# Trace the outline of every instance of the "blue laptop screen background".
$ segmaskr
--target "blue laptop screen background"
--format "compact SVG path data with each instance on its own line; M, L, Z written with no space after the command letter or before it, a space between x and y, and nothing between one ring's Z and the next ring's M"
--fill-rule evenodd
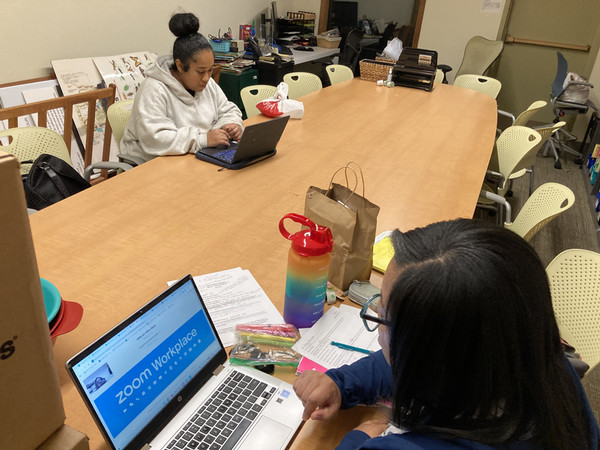
M211 326L191 280L185 283L76 365L73 369L116 448L124 448L222 348Z

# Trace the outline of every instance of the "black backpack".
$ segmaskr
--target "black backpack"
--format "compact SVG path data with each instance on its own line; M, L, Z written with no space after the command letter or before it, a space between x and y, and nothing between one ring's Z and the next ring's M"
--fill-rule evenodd
M32 164L29 174L23 176L23 182L26 198L28 208L38 210L42 209L91 186L71 165L57 157L47 154L42 154L34 161L22 161L21 164Z

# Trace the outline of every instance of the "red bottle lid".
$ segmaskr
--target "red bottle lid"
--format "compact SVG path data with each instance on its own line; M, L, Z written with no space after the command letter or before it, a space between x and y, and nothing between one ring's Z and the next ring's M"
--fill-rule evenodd
M279 230L284 237L292 242L291 246L300 256L318 256L329 253L333 250L334 242L330 228L316 224L311 220L304 216L294 213L288 213L280 221L279 226ZM294 221L310 228L305 229L293 234L289 233L285 228L283 223L286 218L292 219Z

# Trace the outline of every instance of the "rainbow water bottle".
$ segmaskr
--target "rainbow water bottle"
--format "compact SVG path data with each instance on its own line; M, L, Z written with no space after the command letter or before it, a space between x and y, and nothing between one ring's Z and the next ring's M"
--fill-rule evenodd
M291 247L289 252L283 317L286 322L300 328L310 327L322 316L326 297L326 291L330 259L333 246L333 239L330 229L316 224L308 218L298 214L291 213L284 216L279 223L279 228L282 235L291 242ZM300 231L291 235L284 227L284 221L286 217L309 228Z

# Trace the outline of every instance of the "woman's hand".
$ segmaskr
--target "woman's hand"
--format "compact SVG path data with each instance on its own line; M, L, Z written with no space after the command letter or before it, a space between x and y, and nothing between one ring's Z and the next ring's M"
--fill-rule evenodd
M225 130L221 129L215 129L208 132L207 137L207 147L229 146L229 138L228 134Z
M329 420L335 417L340 408L341 402L341 394L339 388L331 378L323 373L313 370L304 372L298 377L293 386L296 393L303 403L305 408L303 414L303 420L310 418L314 420Z
M228 135L230 140L232 140L239 141L241 137L242 133L241 127L239 125L232 123L223 126L222 128Z
M388 424L388 419L387 421L384 417L366 421L354 429L357 430L362 431L367 434L372 438L376 437L382 434L387 428Z

